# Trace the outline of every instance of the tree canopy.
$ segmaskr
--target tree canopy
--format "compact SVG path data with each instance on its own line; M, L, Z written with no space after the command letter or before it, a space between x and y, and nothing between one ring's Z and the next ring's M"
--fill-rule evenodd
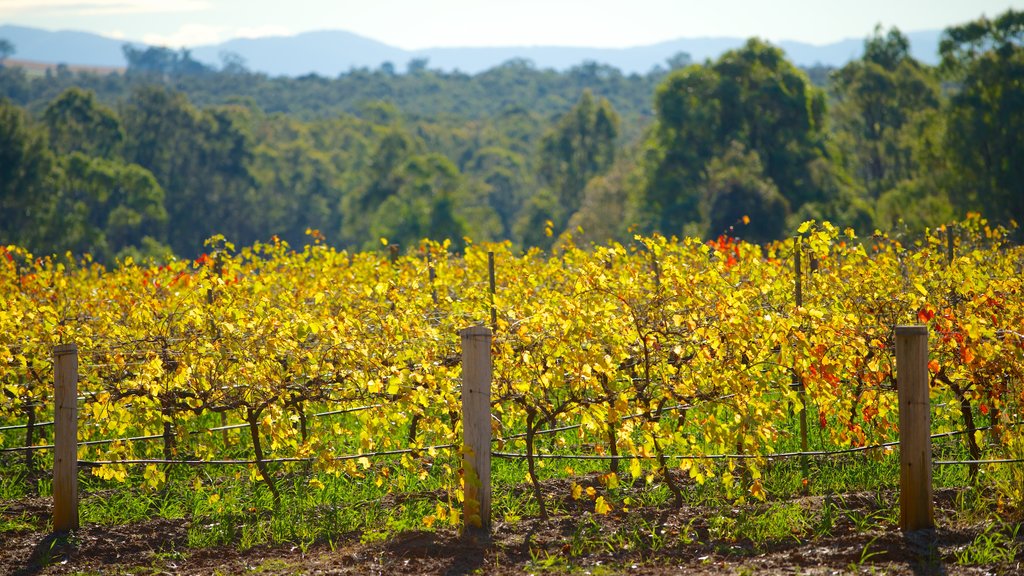
M247 70L239 58L226 55L221 70L196 62L187 51L125 47L128 73L103 75L61 69L33 76L16 67L0 65L0 244L17 243L37 252L90 251L102 263L125 257L197 256L207 238L219 233L240 245L272 237L301 245L311 233L343 247L369 248L386 241L412 250L424 237L452 242L509 240L517 247L553 248L566 231L582 241L631 240L634 231L715 236L723 232L766 243L803 220L826 218L859 231L936 226L975 210L1005 225L1024 218L1024 159L1019 135L1024 132L1024 13L1013 11L948 28L942 37L942 66L932 68L913 59L908 38L897 29L877 27L865 40L863 55L837 70L796 68L781 49L757 38L702 64L682 53L645 75L628 74L588 61L565 72L538 69L527 60L513 60L477 75L442 72L419 60L400 73L394 65L352 70L337 77L272 78Z

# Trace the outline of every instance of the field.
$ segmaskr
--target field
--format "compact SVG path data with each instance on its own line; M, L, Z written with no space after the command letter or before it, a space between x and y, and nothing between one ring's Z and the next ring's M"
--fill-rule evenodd
M60 69L58 64L49 63L18 59L6 59L4 62L6 66L24 69L30 77L35 76L43 76L48 72L55 73ZM65 64L64 66L68 72L77 73L90 73L100 75L117 74L121 74L125 71L125 67L93 66L87 65Z
M0 387L0 533L5 541L0 570L47 573L281 573L642 572L831 573L837 571L1012 573L1024 557L1019 525L1024 492L1024 447L1018 427L1024 392L1024 252L977 217L920 237L857 237L826 224L805 223L794 240L763 247L723 237L711 242L640 237L630 245L576 247L567 236L553 253L514 254L506 244L470 245L461 255L436 242L353 255L321 244L315 231L301 251L275 241L239 249L216 237L203 257L155 266L124 262L110 271L79 257L36 258L13 246L0 253ZM899 531L895 327L927 325L937 531L904 534ZM476 474L461 469L461 363L458 330L480 324L493 328L492 437L492 541L460 540L463 480ZM60 538L47 537L52 493L53 347L77 344L80 529Z

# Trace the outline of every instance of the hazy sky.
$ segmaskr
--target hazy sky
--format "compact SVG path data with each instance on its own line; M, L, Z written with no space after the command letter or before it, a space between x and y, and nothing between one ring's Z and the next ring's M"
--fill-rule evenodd
M620 47L650 44L679 37L732 36L825 43L845 38L864 38L877 23L909 31L942 28L986 15L995 16L1010 8L1024 10L1023 0L681 0L0 0L0 23L33 26L52 30L65 29L89 31L113 37L178 47L213 43L242 36L288 35L312 30L343 29L406 49L446 46L526 45L560 45Z

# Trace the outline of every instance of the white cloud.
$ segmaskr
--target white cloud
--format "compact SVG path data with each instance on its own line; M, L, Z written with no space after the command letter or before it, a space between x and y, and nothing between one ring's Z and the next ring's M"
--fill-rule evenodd
M196 23L182 25L177 31L167 34L146 34L142 36L142 41L150 45L171 47L176 48L218 43L228 38L229 29L223 27Z
M193 12L208 10L212 5L206 0L13 0L0 0L0 17L34 13L69 15L135 14L146 13Z

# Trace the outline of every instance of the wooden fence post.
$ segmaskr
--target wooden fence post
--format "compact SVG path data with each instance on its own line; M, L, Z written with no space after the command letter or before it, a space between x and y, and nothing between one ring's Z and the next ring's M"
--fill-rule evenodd
M801 450L802 454L800 460L802 479L809 482L803 485L803 493L809 493L809 483L810 478L808 457L804 454L808 451L807 396L802 374L798 374L798 394L801 405L799 416ZM803 307L802 274L801 258L802 244L801 238L794 238L794 264L795 286L795 301L797 308Z
M438 296L436 286L436 273L431 254L428 249L426 256L428 271L428 279L430 284L433 304L436 306L438 305Z
M796 306L799 307L803 305L802 278L801 256L802 246L801 238L798 237L794 239L794 264L795 286L795 296Z
M905 531L934 528L934 518L932 496L932 484L928 363L928 332L926 326L898 326L895 331L896 341L896 361L899 414L900 468L900 528Z
M491 330L496 331L497 329L497 320L495 304L496 285L495 266L495 259L493 251L488 251L488 269L490 308Z
M484 326L472 326L460 331L462 347L462 409L464 440L462 449L463 457L464 498L463 509L463 534L489 536L491 520L490 448L491 436L490 394L492 371L490 348L492 331Z
M954 246L955 247L955 226L951 224L947 226L947 232L946 236L947 242L947 263L951 265L953 261L955 256Z
M53 518L54 532L63 532L79 528L77 470L77 405L78 353L76 344L57 345L53 350L55 392L54 396L55 404L54 418L55 434L53 492L54 507Z

